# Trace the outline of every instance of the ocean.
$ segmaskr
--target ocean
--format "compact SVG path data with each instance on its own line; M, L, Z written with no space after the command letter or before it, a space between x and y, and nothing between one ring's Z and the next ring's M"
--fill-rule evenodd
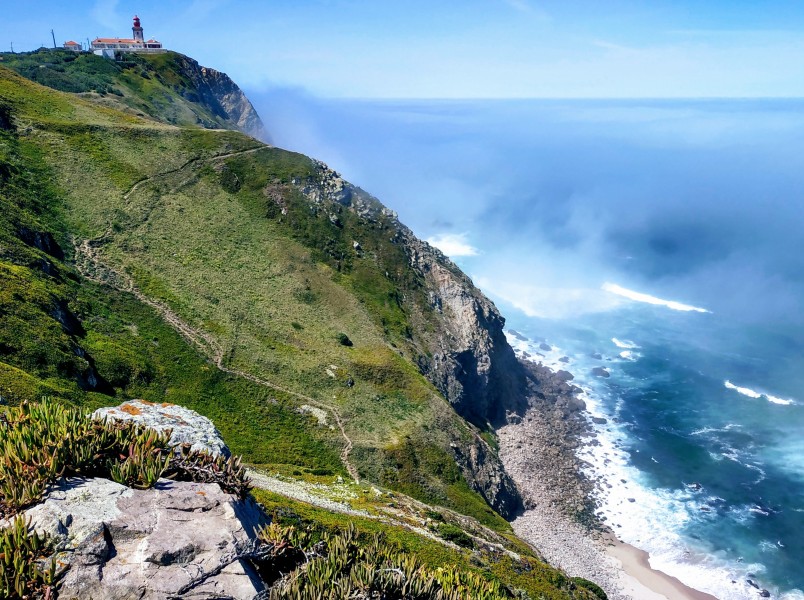
M598 480L599 515L621 539L651 553L651 565L721 599L759 598L759 589L768 589L774 598L804 598L804 256L804 100L577 101L327 101L284 89L250 93L277 145L315 156L382 200L418 235L445 250L501 308L515 349L552 367L570 370L583 392L600 444L583 450L588 474Z

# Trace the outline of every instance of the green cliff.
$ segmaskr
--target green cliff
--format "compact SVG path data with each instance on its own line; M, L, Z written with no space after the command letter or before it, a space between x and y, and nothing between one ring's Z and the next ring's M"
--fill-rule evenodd
M539 561L536 553L514 537L505 519L519 509L519 496L496 456L492 427L521 397L525 380L502 333L503 320L495 308L447 258L418 239L372 196L346 182L320 162L264 144L244 133L260 133L262 124L247 99L226 76L173 53L115 63L94 56L42 51L0 59L0 176L0 397L9 406L47 396L91 409L135 398L187 406L212 419L233 451L257 469L305 481L363 480L464 517L520 554L529 580L508 557L505 568L474 566L510 587L556 598L587 597L587 592ZM449 553L432 549L434 565L447 565ZM262 494L264 504L293 503ZM341 520L312 512L310 521ZM423 544L407 533L402 545ZM455 554L454 561L470 565L467 555Z

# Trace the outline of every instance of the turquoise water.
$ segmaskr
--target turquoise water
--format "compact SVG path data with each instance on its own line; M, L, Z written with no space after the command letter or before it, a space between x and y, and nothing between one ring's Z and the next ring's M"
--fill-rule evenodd
M804 587L802 520L804 513L804 475L801 433L804 429L803 375L792 360L778 360L767 355L768 347L783 348L791 356L802 356L801 339L782 334L754 334L735 351L734 336L741 340L745 333L720 327L715 315L665 315L666 308L633 306L571 322L530 318L509 309L509 326L532 340L528 345L512 339L536 358L574 372L596 414L609 420L597 433L619 442L621 460L597 465L593 472L615 487L614 498L603 506L601 513L622 539L651 551L653 564L720 598L756 598L758 592L746 580L750 579L777 597L799 598ZM765 395L755 398L725 386L726 381ZM611 374L609 378L595 377L590 370L601 365ZM544 342L556 349L548 353L538 347ZM594 448L600 460L603 450ZM631 352L626 360L619 353ZM556 362L562 356L570 362Z
M589 475L599 479L600 514L622 539L651 552L651 564L723 599L759 597L749 579L777 597L804 598L804 523L804 195L804 104L803 100L412 102L327 101L280 90L264 95L251 93L277 144L317 156L394 209L416 234L443 248L500 307L510 326L531 340L511 342L541 361L574 372L592 414L607 420L598 427L599 445L585 449ZM595 367L606 367L609 378L594 377Z

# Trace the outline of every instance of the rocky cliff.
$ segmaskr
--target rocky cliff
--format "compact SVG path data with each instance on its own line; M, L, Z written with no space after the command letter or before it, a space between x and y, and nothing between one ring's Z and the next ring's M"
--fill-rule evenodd
M381 227L395 244L403 249L410 269L416 274L416 284L407 288L402 302L413 326L410 332L419 369L462 416L482 429L504 422L509 412L522 410L526 406L528 375L518 361L503 332L505 321L495 306L450 259L437 249L417 238L411 230L399 221L395 212L385 207L376 198L342 179L339 174L318 161L314 177L296 183L308 199L319 206L338 205L346 207L360 217L367 228ZM471 440L456 440L452 443L453 455L468 481L502 516L512 516L521 505L519 493L491 447L476 433ZM357 251L364 250L357 239L354 243Z
M506 411L524 407L527 390L527 373L519 363L504 334L505 320L496 307L449 258L426 242L418 239L412 231L398 220L397 214L371 195L342 179L340 175L317 160L315 176L299 185L303 193L316 204L330 203L345 206L360 216L367 227L375 227L381 220L393 243L403 248L410 267L417 274L426 305L416 302L411 289L404 301L415 326L410 334L418 345L419 354L416 358L420 369L462 416L481 427L504 420Z
M237 129L259 139L265 139L267 135L262 121L251 103L243 92L227 74L214 69L202 66L196 61L184 55L176 54L175 59L176 68L189 80L190 85L183 88L181 92L183 97L192 102L203 104L215 115L229 122Z

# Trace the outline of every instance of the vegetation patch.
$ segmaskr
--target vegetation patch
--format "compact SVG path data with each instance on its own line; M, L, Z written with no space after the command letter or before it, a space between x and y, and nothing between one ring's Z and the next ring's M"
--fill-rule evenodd
M39 403L25 403L4 413L0 428L0 515L9 516L41 500L49 483L62 476L104 477L130 487L151 488L161 476L192 481L217 481L227 491L244 496L248 491L244 470L237 459L214 458L208 455L183 449L177 454L169 447L170 431L159 433L130 421L99 421L76 409L46 399Z
M54 560L47 560L53 551L49 540L33 531L24 518L18 517L13 520L10 526L0 530L0 598L19 600L34 598L53 598L53 585L56 579L56 564Z
M271 591L270 599L294 598L313 599L332 596L336 589L340 598L388 598L430 600L462 600L469 597L478 600L500 600L514 597L499 581L486 579L476 573L458 568L453 569L433 568L387 541L381 533L362 540L353 524L341 532L332 533L325 530L273 524L261 531L260 539L272 548L282 548L285 565L289 562L294 566Z

